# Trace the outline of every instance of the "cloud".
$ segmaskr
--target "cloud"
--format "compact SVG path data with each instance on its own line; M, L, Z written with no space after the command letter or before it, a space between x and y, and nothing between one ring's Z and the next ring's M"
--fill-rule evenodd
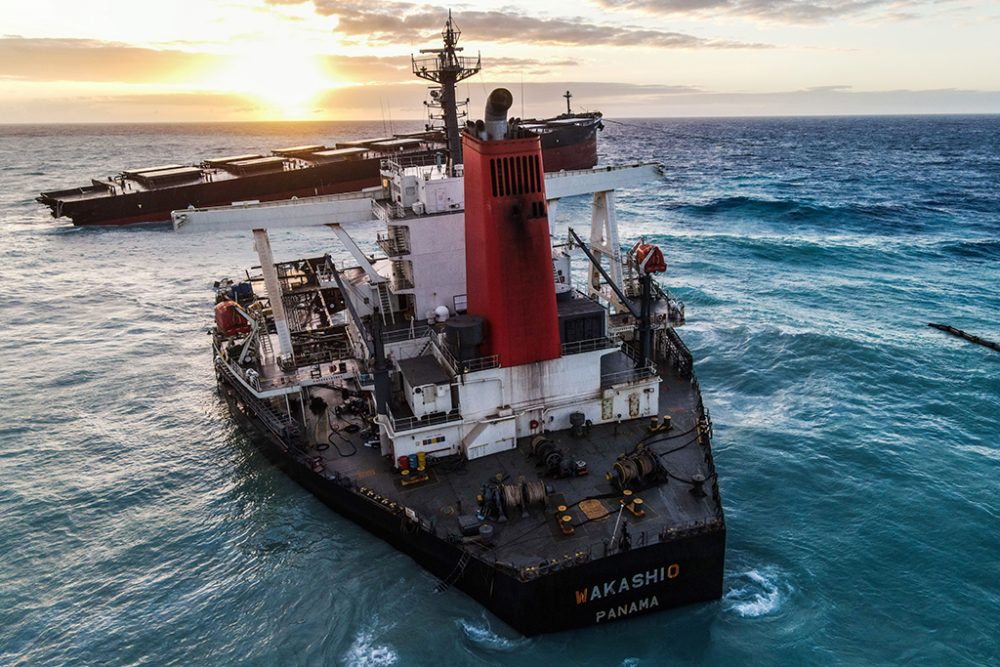
M921 5L944 4L947 0L827 0L590 0L595 4L607 10L636 10L647 14L664 15L716 16L720 14L789 23L815 23L878 11L883 17L899 19L913 18L914 14L910 13L905 9Z
M537 76L549 74L555 69L580 66L580 62L572 59L544 60L528 58L496 57L483 58L483 65L484 71L488 71L491 77L513 75L511 74Z
M807 92L848 92L853 86L845 85L825 85L823 86L813 86L806 89Z
M190 79L194 74L217 62L218 56L173 50L157 50L89 39L27 38L6 36L0 39L0 78L40 81L94 81L128 83L141 83L153 81L160 83L177 83Z
M135 84L189 84L203 79L206 73L219 70L231 62L235 56L173 49L155 49L87 39L24 38L0 36L0 79L49 82L54 81ZM408 81L412 79L409 53L393 57L319 55L322 66L335 81L362 82L385 82Z
M467 10L456 17L456 23L478 42L501 42L565 46L604 46L703 49L747 49L770 48L765 44L703 38L683 33L633 26L620 26L594 23L580 18L544 18L519 14L508 8L501 11ZM403 3L390 0L382 2L367 0L312 0L316 11L323 16L334 16L339 20L335 31L349 37L362 38L371 43L407 43L437 40L446 16L440 8L432 5ZM295 4L295 0L268 0L273 4Z

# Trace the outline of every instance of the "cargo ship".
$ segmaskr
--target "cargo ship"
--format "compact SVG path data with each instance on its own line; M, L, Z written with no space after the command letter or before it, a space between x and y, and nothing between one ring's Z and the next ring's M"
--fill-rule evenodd
M450 15L443 34L444 48L425 50L411 60L413 75L434 82L427 105L429 121L423 132L323 144L295 146L271 150L269 155L251 153L210 158L195 165L168 164L125 170L104 179L93 179L89 185L41 193L36 200L49 207L54 218L69 217L75 225L123 225L139 223L169 222L171 210L223 205L244 201L270 201L354 191L379 185L381 160L387 158L424 157L437 154L450 164L460 164L459 127L465 104L456 99L455 84L479 72L481 59L463 56L458 41L460 34ZM600 112L572 114L567 93L567 112L556 117L520 121L524 130L541 137L545 171L588 168L597 164L597 131L603 127Z
M540 138L507 121L510 92L500 88L491 94L483 118L460 131L465 164L458 174L439 164L411 165L389 159L381 165L385 189L345 197L174 212L178 233L249 230L261 264L256 272L215 283L212 339L217 385L230 413L272 461L329 507L399 549L438 578L436 590L459 589L525 636L602 625L684 605L721 598L727 532L712 446L713 427L694 372L692 355L675 329L685 321L684 307L656 280L667 268L662 250L649 243L620 247L614 191L660 177L656 165L643 164L544 174ZM267 227L329 226L354 260L336 264L329 254L275 262ZM582 236L571 229L567 243L553 243L551 229L561 198L590 194L594 200L589 229ZM364 253L352 234L370 233L376 220L378 255Z

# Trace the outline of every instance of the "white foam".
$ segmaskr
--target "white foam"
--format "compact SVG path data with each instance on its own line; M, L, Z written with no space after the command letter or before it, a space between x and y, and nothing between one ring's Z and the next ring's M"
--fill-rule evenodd
M360 631L355 635L354 640L344 657L345 664L351 667L387 667L398 662L399 656L391 647L376 643L376 639L372 631Z
M723 596L724 608L744 618L755 618L775 613L780 609L792 590L791 586L784 582L778 570L772 567L762 567L737 574L731 577L732 586Z
M994 460L1000 460L1000 450L990 448L981 446L969 445L958 445L957 449L981 455Z
M492 630L485 618L482 622L477 623L464 619L458 619L457 623L464 633L467 639L477 646L494 651L504 652L513 651L531 640L523 637L515 638L508 638L499 635Z

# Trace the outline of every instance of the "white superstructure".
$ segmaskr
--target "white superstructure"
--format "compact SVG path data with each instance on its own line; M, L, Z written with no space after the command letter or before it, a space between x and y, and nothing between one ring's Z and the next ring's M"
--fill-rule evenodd
M262 355L273 355L270 378L250 377L234 363L230 369L257 396L293 395L310 385L352 382L365 391L375 393L371 364L373 345L383 344L389 370L392 399L378 417L383 453L390 456L462 454L470 460L516 447L517 439L549 431L656 416L660 380L652 363L637 356L634 346L616 337L608 316L625 311L616 295L625 289L615 210L614 188L639 184L657 176L658 167L646 164L544 175L551 224L561 197L593 194L589 251L603 262L616 290L603 290L597 268L593 269L585 292L574 289L571 279L570 256L563 248L553 250L552 269L561 326L565 329L561 357L502 368L496 357L461 354L450 337L466 307L466 246L462 175L451 176L439 165L405 166L386 160L383 170L384 188L346 196L306 198L289 202L174 211L175 230L189 232L239 228L253 230L262 265L272 266L266 228L329 225L351 253L362 270L328 270L324 284L341 288L351 313L347 330L352 358L327 364L295 359L283 310L277 336L263 334ZM385 224L376 241L386 257L372 261L354 244L350 231L375 219ZM283 295L273 271L264 271L269 302L281 305ZM377 319L378 334L373 333L372 319Z

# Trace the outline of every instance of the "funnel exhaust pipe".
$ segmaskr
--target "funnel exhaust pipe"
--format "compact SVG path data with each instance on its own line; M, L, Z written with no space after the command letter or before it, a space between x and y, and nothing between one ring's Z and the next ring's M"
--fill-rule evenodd
M489 140L506 139L508 128L507 113L513 103L513 97L510 91L504 88L497 88L492 91L487 100L484 117L487 135Z

